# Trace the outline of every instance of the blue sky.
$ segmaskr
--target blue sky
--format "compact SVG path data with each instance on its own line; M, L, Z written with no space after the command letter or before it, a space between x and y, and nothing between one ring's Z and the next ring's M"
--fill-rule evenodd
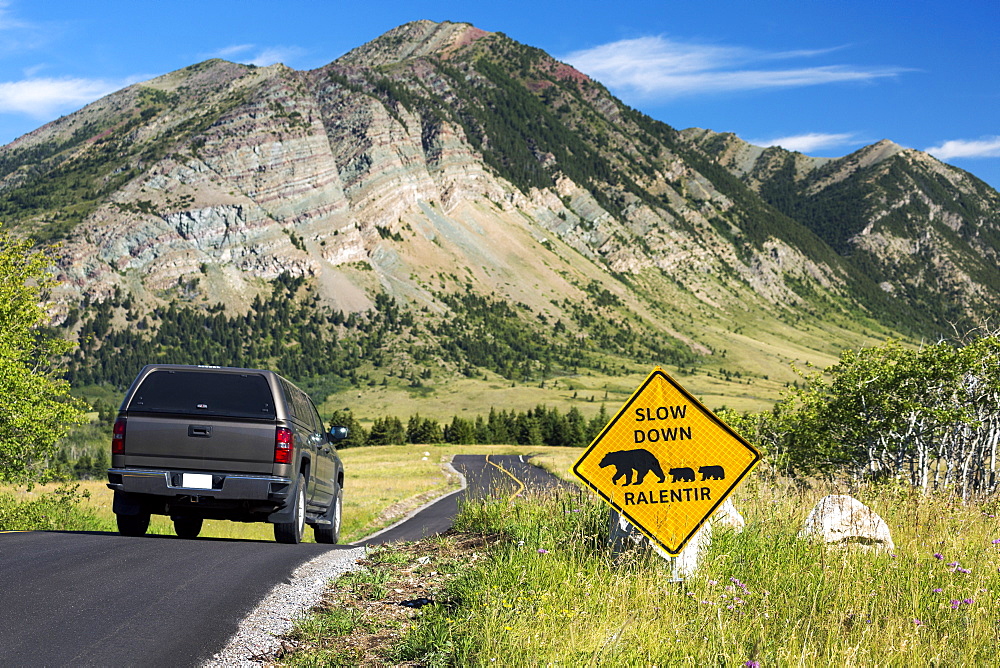
M594 77L630 105L679 129L693 126L734 133L758 145L776 144L814 156L840 156L884 138L928 152L1000 188L1000 7L998 0L880 2L875 0L675 2L665 0L456 2L301 0L189 1L151 2L124 1L0 0L0 145L121 87L213 57L263 65L281 62L298 70L318 67L399 24L418 19L464 21L542 49Z

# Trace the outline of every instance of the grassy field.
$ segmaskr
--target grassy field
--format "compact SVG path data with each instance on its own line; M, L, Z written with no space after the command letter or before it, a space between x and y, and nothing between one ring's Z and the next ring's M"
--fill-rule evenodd
M290 636L306 650L288 653L279 660L292 665L356 665L367 660L435 666L615 665L840 666L992 665L997 658L1000 537L996 503L964 505L947 496L923 496L909 488L808 486L754 474L734 500L748 522L743 532L718 531L699 571L682 583L671 582L665 562L639 550L614 560L605 549L607 507L583 491L553 496L477 503L463 507L455 536L373 554L365 570L333 588L326 605ZM828 547L796 537L806 515L819 497L831 492L850 492L869 505L890 524L897 549L890 553ZM386 603L424 588L436 602L405 618L388 617Z
M456 454L522 454L541 453L553 459L581 452L575 449L534 446L469 446L445 444L388 446L343 449L339 451L345 467L344 509L341 543L353 542L393 523L424 503L458 487L461 482L443 466ZM111 505L113 494L102 480L79 481L79 491L87 494L78 507L85 515L71 513L66 516L71 525L45 523L32 526L29 520L5 519L0 512L0 530L17 528L74 529L117 531ZM273 540L273 530L269 524L250 524L207 520L200 536L208 537ZM36 486L32 491L0 487L0 494L21 502L35 502L52 497L59 484ZM149 533L173 535L173 526L168 517L153 515ZM306 540L312 542L312 531L306 531Z
M663 361L665 370L712 411L725 407L739 412L769 410L788 385L801 380L794 367L803 368L811 364L823 369L835 363L844 349L878 345L896 334L858 317L829 316L815 319L776 318L774 313L746 303L719 309L710 308L690 294L663 293L662 311L642 311L655 322L659 320L666 330L650 328L649 336L663 336L662 331L674 331L698 351L698 363L683 373ZM609 366L627 368L610 375L591 369L533 382L513 382L487 370L481 376L437 378L418 388L407 387L390 378L387 386L380 384L386 371L364 366L360 371L372 376L371 383L330 394L320 407L322 415L348 408L367 426L375 418L394 415L404 420L414 413L443 422L455 416L466 418L489 414L490 407L521 412L542 404L565 412L576 406L587 418L594 416L603 402L611 413L621 406L655 366L608 354Z

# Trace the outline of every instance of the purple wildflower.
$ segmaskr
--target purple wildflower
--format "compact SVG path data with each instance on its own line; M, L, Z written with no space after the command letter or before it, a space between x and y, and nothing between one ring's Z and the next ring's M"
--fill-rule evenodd
M944 556L940 553L934 553L933 557L938 560L943 560Z
M954 562L950 562L946 564L946 566L951 567L956 567L960 564L956 561Z
M996 539L995 538L992 542L992 544L1000 544L1000 538Z
M745 668L760 668L761 665L759 661L753 660L748 660L743 664Z
M932 593L942 593L943 591L944 590L940 588L936 588L932 590Z
M540 548L536 551L540 554L547 554L549 551L543 548Z
M961 601L953 599L950 603L951 603L951 608L954 609L958 609L961 604Z
M923 624L925 623L918 619L914 619L914 623L916 626L920 626L925 625Z
M974 603L974 599L970 598L966 598L961 602L968 605Z
M963 567L960 567L956 568L957 573L958 572L964 573L966 574L971 573L971 569L961 568Z

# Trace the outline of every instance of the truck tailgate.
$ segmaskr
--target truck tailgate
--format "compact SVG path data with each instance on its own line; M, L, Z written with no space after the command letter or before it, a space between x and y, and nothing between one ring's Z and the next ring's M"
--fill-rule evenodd
M128 417L124 467L266 474L272 473L276 427L273 421L240 421L171 417L133 416Z

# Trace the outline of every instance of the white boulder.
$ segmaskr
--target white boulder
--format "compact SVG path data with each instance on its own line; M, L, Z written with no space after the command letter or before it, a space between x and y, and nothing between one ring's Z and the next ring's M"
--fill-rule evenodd
M727 497L721 506L711 518L711 522L717 526L731 529L738 533L745 529L746 521L735 507L730 497Z
M871 549L880 549L892 552L895 547L888 526L884 520L864 504L848 495L830 495L821 499L810 513L799 536L804 537L814 536L829 544L858 544Z
M713 527L728 528L737 532L743 531L745 520L736 509L731 500L727 498L723 504L690 540L677 557L673 558L660 547L652 543L623 516L611 509L609 520L609 542L613 554L617 556L630 547L648 544L659 556L671 562L674 577L681 579L691 575L698 567L701 555L712 542Z

